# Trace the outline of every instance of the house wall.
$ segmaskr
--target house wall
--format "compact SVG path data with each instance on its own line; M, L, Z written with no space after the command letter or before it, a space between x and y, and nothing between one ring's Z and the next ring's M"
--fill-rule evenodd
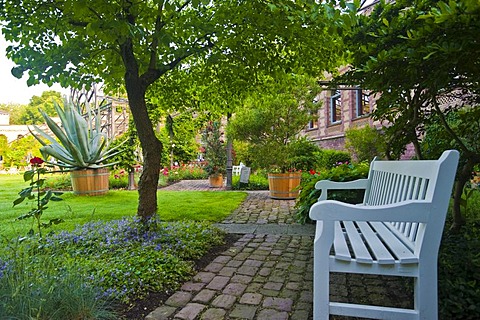
M380 128L381 126L380 122L372 120L368 114L357 116L357 100L356 95L359 93L351 88L340 89L341 103L340 116L337 122L332 123L331 118L332 109L331 108L331 102L332 90L323 90L318 97L319 105L318 114L318 118L315 124L308 127L301 133L307 136L321 148L329 149L344 150L345 146L345 131L350 128L361 127L366 125L373 126ZM373 96L369 96L369 104L370 110L374 109L375 100ZM363 94L368 94L364 90Z

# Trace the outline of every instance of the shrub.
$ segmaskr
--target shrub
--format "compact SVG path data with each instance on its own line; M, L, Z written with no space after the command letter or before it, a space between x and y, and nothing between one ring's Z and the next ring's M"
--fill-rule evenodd
M49 176L44 184L46 188L54 190L70 190L72 189L70 177L70 174L66 173L57 173ZM110 170L109 181L109 189L126 189L128 186L128 172L123 169L118 170Z
M316 167L317 160L314 154L320 150L320 149L308 139L303 137L293 141L288 146L289 155L290 153L289 160L290 162L289 167L298 170L303 171L307 171L311 169Z
M447 227L444 233L439 254L439 311L441 319L477 319L480 312L480 253L478 249L480 246L480 226L477 221L477 224L471 223L465 226L461 233L450 233Z
M268 179L266 175L262 173L255 173L251 175L250 174L249 183L240 183L240 176L233 176L232 183L232 190L268 190L269 186Z
M325 169L330 169L337 165L338 163L342 163L351 162L351 158L350 154L344 151L340 151L331 149L322 149L316 153L317 163L318 168Z
M300 187L301 191L297 200L295 207L297 211L296 217L298 222L302 223L311 222L309 215L310 208L320 197L321 191L314 188L317 181L324 180L328 180L340 182L345 182L367 177L369 169L369 165L365 163L355 164L342 164L332 168L332 169L321 172L310 171L310 174L303 174L302 181ZM333 190L329 192L328 199L337 200L350 203L358 203L362 202L364 190Z
M128 173L125 169L122 169L118 170L112 170L110 171L109 180L109 188L112 189L127 189L128 187Z
M171 169L165 168L161 171L161 175L167 178L167 182L170 183L176 182L182 180L192 180L207 179L209 174L204 170L205 162L193 162L188 164L183 164L179 166L176 166Z
M79 273L89 275L88 280L102 288L105 296L115 298L127 303L133 298L138 299L146 296L149 291L168 291L177 289L179 285L190 277L194 270L192 261L201 257L213 246L223 243L223 233L219 230L206 223L196 222L162 223L152 220L147 226L134 219L123 219L118 221L88 223L70 232L65 231L47 238L44 248L54 255L62 254L68 257L78 265Z
M449 230L453 221L452 214L448 214L439 254L439 276L439 309L440 319L477 319L480 312L480 253L478 249L480 246L480 190L474 189L466 205L465 216L467 223L457 232L453 232Z
M386 148L385 140L381 132L375 128L369 126L365 126L361 128L353 128L347 129L345 133L346 143L346 148L352 153L357 162L368 161L372 161L375 156L384 156Z
M54 174L48 175L44 185L47 189L58 190L72 190L70 175L69 173L56 173Z

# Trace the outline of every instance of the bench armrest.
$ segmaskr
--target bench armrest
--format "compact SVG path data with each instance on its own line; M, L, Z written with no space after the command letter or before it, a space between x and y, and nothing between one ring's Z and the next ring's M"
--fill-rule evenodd
M358 179L353 181L343 182L336 182L328 180L324 180L318 181L315 185L316 189L322 190L319 200L327 200L328 190L333 190L362 189L366 189L368 184L368 179Z
M326 200L315 203L310 210L309 215L312 220L329 221L339 221L343 220L350 221L372 221L395 222L427 222L431 206L431 202L416 200L412 200L394 204L376 206L362 205L354 205L332 200Z

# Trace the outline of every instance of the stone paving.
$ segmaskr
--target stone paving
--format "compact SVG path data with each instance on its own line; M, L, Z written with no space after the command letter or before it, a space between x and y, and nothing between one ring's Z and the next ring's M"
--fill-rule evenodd
M313 244L314 226L295 224L293 210L294 200L271 200L265 191L249 192L243 204L218 226L230 232L241 234L241 238L230 248L221 254L170 297L161 305L147 316L144 320L163 320L172 319L195 320L247 319L268 320L312 320L313 296ZM331 279L330 287L332 299L343 302L376 303L382 305L407 307L411 305L405 285L395 278L387 277L334 274ZM208 187L208 181L192 181L179 182L162 190L219 190ZM333 317L330 319L345 319L342 317Z

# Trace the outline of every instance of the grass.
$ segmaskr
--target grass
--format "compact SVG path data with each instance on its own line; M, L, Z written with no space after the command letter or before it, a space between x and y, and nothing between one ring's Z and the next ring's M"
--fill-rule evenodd
M72 230L78 225L93 221L108 221L135 216L138 202L138 192L123 190L110 191L107 195L91 197L85 196L75 196L69 191L60 196L65 200L58 202L50 202L49 206L41 220L47 221L54 218L63 218L65 222L51 228L54 230ZM247 194L238 192L164 191L158 190L158 216L163 221L181 221L185 220L219 222L229 215L245 198ZM10 176L2 175L0 179L0 213L0 235L8 238L17 235L24 235L31 227L32 220L16 221L17 217L29 211L34 203L22 203L12 208L13 202L18 196L18 192L27 185L20 174Z
M209 223L224 220L245 198L247 194L240 192L190 192L158 191L158 220L149 221L146 226L134 218L138 202L138 192L120 190L110 191L107 195L94 197L76 196L69 191L62 195L63 201L49 203L42 219L43 223L54 218L63 218L65 222L53 227L54 235L43 230L44 238L33 237L20 240L17 236L24 236L32 226L31 219L19 221L15 219L27 212L36 204L31 200L13 207L13 201L18 198L18 192L27 185L21 175L11 176L0 176L0 241L3 245L0 251L0 295L12 299L0 299L0 319L123 319L124 312L134 305L134 300L144 298L151 292L174 292L195 273L194 261L202 256L213 247L224 243L224 233Z

